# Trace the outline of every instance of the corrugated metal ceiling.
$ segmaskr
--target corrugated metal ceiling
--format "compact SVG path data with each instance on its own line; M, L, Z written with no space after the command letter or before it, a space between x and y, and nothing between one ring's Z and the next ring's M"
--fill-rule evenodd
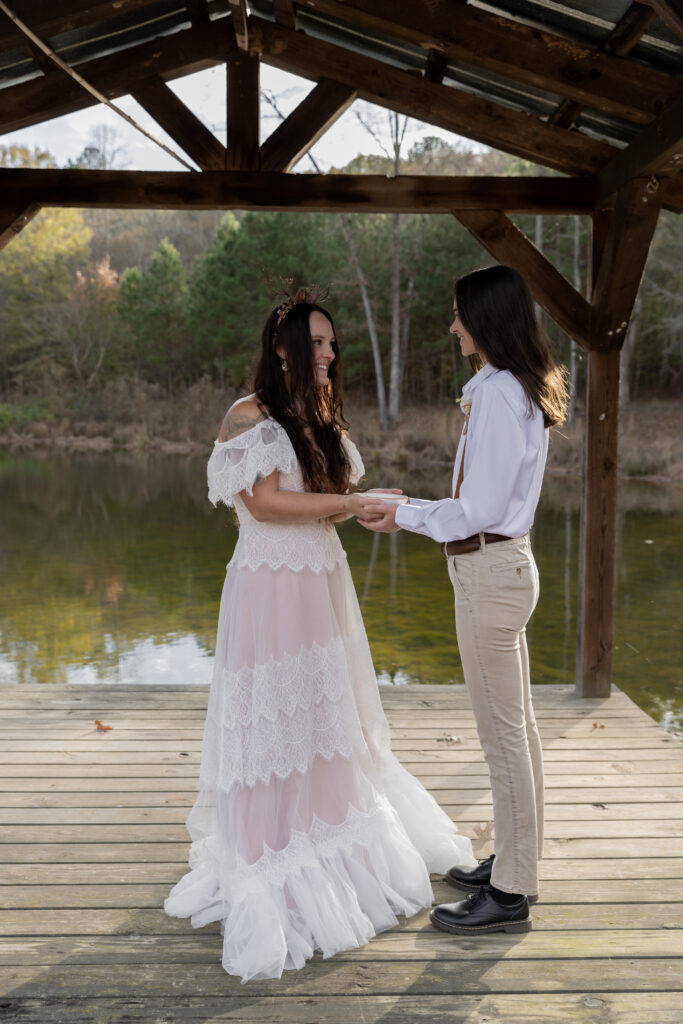
M64 60L74 65L188 27L190 23L187 7L181 0L157 0L130 12L70 30L46 40ZM598 49L630 6L629 0L574 0L570 3L560 3L555 0L500 0L488 3L476 2L472 5L500 15L514 18ZM311 35L363 53L402 68L424 70L427 55L422 47L354 25L352 11L343 20L312 11L304 4L295 4L299 28ZM562 96L517 82L470 65L448 63L443 83L543 117L549 116L562 100ZM660 19L656 19L626 59L642 61L661 71L680 76L683 72L683 44ZM587 132L622 145L637 135L640 128L614 117L585 108L575 125ZM0 52L0 87L13 85L42 73L26 47ZM252 12L270 20L274 18L272 0L253 0L249 5ZM225 17L229 11L228 0L209 0L208 7L212 19ZM457 20L457 4L452 15Z

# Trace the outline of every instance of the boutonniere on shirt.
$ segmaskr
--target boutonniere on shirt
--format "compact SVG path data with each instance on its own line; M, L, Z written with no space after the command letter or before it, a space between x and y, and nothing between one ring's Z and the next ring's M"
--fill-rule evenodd
M456 399L464 416L465 420L463 431L465 435L467 432L472 402L471 399L464 398L462 399Z

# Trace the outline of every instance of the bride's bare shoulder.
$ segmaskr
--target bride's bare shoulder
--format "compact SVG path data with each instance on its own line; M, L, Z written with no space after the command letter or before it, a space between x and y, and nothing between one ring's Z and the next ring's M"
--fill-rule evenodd
M258 401L255 395L250 395L235 402L230 408L224 417L219 436L219 441L223 442L238 436L268 418L267 411Z

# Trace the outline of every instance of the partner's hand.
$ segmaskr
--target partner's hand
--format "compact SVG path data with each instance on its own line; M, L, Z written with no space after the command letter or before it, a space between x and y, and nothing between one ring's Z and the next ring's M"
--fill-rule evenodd
M371 509L368 514L364 514L358 517L358 522L365 528L374 532L382 532L387 533L396 532L402 528L396 524L395 518L398 506L383 504L383 514L378 515L375 509Z
M387 507L380 498L374 496L363 492L356 492L345 496L345 513L360 518L379 518L382 514L383 510Z

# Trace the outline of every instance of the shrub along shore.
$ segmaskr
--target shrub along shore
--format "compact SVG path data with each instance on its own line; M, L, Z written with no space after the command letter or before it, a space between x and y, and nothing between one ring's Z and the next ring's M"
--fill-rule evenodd
M0 446L14 452L57 450L67 452L137 452L147 454L204 454L209 451L224 414L237 395L204 379L168 398L158 389L139 381L119 381L101 391L91 407L81 399L74 409L49 410L49 403L36 400L22 404L0 404ZM350 395L343 408L350 423L350 433L368 462L415 469L452 464L462 423L458 409L451 404L405 406L398 426L381 432L376 410L371 402L356 400ZM632 402L620 414L619 476L683 483L683 453L678 439L683 435L683 402L652 399ZM580 407L572 423L551 430L548 469L554 473L580 474L582 463L584 417Z

